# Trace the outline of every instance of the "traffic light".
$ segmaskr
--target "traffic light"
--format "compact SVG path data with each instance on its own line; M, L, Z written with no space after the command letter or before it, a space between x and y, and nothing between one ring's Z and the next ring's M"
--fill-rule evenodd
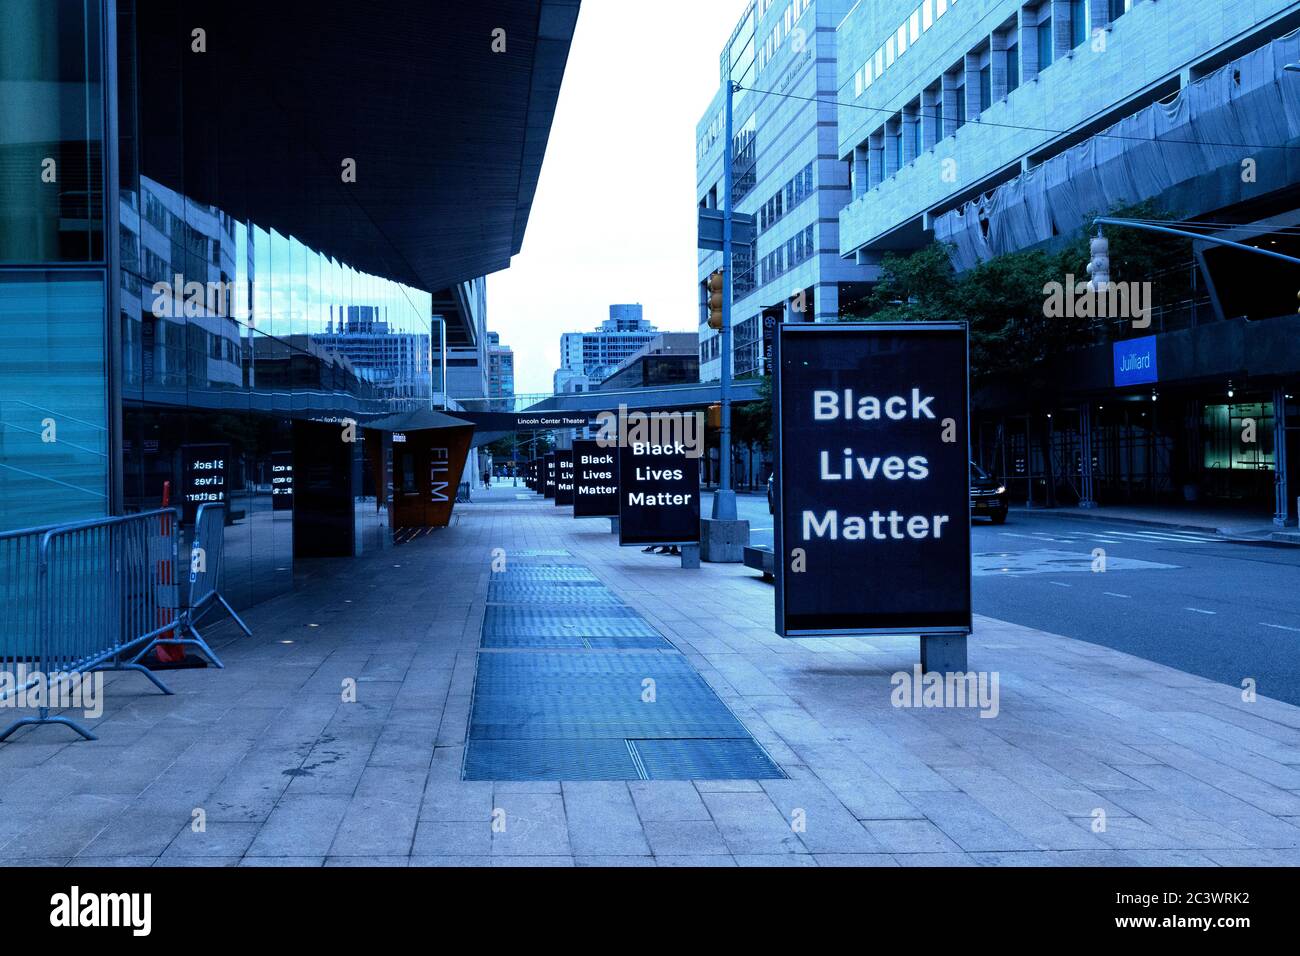
M713 404L707 407L706 419L706 423L709 428L716 429L721 429L721 404Z
M1090 260L1087 266L1087 271L1090 277L1090 285L1093 290L1103 289L1110 284L1110 270L1108 241L1099 229L1098 234L1090 240Z
M706 285L708 296L708 314L707 323L710 328L717 330L721 330L723 326L723 311L724 277L723 270L719 269L710 274L707 280Z

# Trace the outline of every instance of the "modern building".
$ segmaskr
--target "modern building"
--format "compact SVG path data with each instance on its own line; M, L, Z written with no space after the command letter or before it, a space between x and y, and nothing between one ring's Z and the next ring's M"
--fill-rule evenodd
M331 312L336 310L341 314L337 323L332 319L327 322L325 333L310 337L325 350L345 356L364 380L374 385L381 395L396 404L406 399L413 406L427 406L433 393L430 339L427 333L405 333L391 329L381 306L330 306Z
M227 508L225 593L240 606L292 587L294 563L326 535L331 553L356 553L390 543L382 500L406 479L406 462L367 434L364 423L435 399L425 381L440 362L436 341L474 357L464 388L487 394L484 275L506 267L521 247L578 10L578 0L519 0L510 4L440 6L393 0L387 14L301 0L209 4L170 0L8 0L0 40L0 532L185 503L187 466L198 454L224 463ZM296 481L290 507L272 497L272 475L291 465ZM348 418L359 421L355 443L335 441ZM490 49L495 29L508 30L508 50ZM455 379L433 392L456 392Z
M699 382L698 334L694 332L664 332L625 359L592 390L609 391L689 384Z
M514 362L514 353L510 346L501 345L499 333L492 332L488 334L488 355L489 365L488 398L504 403L512 403L515 395Z
M785 316L792 321L834 321L863 293L870 271L840 257L838 213L849 200L848 169L838 160L836 130L836 27L852 4L850 0L757 0L749 4L721 54L719 90L697 126L697 204L714 210L724 203L724 85L729 77L741 86L733 101L733 211L755 217L756 245L733 249L733 374L737 377L762 374L761 348L763 315ZM721 252L699 253L699 357L702 382L720 378L720 334L707 326L705 281L722 263Z
M588 390L592 383L598 383L624 360L655 338L658 333L657 328L643 317L641 304L614 304L609 307L609 317L595 331L561 333L561 365L554 375L554 390L556 394Z
M839 252L865 269L876 269L886 253L915 250L936 240L950 245L953 265L963 271L1007 252L1052 250L1093 231L1091 217L1141 202L1203 234L1297 255L1300 198L1294 158L1300 137L1300 74L1286 68L1300 61L1300 4L1278 0L1226 5L1218 0L880 0L851 8L838 28L838 157L851 174L852 201L839 213ZM1045 373L1050 386L1030 394L1011 381L977 395L973 429L978 453L1023 500L1217 502L1272 515L1278 523L1295 517L1300 331L1295 309L1300 274L1293 265L1197 240L1174 276L1124 274L1123 263L1112 262L1111 282L1160 283L1177 291L1156 302L1146 323L1126 316L1095 320L1095 344L1072 351Z
M452 408L458 403L481 403L489 394L489 344L487 328L486 281L481 277L445 290L443 295L435 297L433 307L435 335L445 324L446 340L446 395ZM433 349L433 360L435 367L443 364L441 346Z

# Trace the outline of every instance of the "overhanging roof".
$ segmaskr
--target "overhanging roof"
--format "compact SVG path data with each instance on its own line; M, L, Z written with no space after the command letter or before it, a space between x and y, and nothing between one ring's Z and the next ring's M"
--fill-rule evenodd
M398 413L363 423L362 428L390 432L402 432L463 427L474 427L472 422L466 421L435 410L420 409L412 411Z
M196 200L279 231L359 269L433 292L505 268L521 247L581 0L474 0L470 2L273 0L138 0L142 172ZM192 30L205 29L206 52L194 52ZM355 160L356 182L343 182L343 161ZM496 30L504 30L505 52L492 52Z

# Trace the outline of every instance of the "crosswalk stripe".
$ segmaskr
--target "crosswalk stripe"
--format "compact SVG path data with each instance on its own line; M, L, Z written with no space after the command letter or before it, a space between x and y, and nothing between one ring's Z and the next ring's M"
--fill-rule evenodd
M1138 540L1155 541L1162 541L1178 543L1215 543L1218 539L1197 536L1159 532L1137 532L1115 531L1110 534Z

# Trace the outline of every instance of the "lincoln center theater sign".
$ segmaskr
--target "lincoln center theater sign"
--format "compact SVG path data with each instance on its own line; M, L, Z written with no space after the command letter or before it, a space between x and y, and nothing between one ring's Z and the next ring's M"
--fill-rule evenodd
M779 504L776 523L777 632L785 636L873 634L965 635L970 629L969 464L966 329L957 323L922 324L781 324L776 340L777 492Z

